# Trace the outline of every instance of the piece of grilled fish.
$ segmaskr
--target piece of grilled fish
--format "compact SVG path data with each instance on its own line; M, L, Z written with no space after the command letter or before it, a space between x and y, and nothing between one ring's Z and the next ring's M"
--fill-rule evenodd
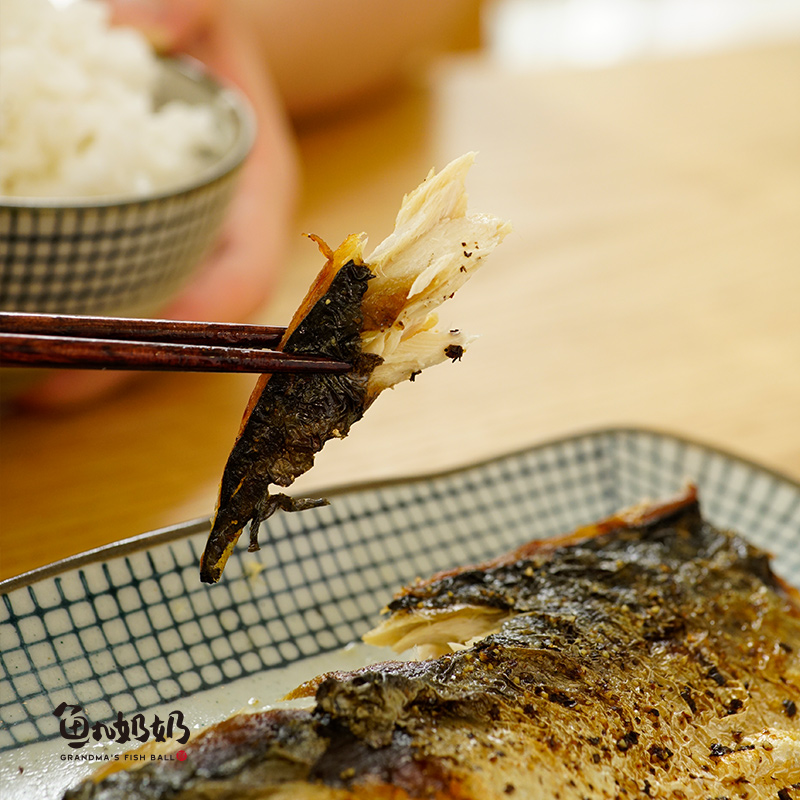
M237 439L224 468L215 517L201 563L201 580L216 583L245 525L250 522L250 550L257 549L258 526L277 509L300 510L325 501L297 501L269 490L272 485L286 487L313 465L315 455L331 437L344 438L380 392L445 359L459 360L472 338L457 330L438 330L435 308L454 294L509 232L509 224L489 215L468 213L464 179L475 157L470 153L452 162L436 175L432 171L424 182L402 201L394 232L368 256L364 257L365 236L352 235L334 252L314 236L327 261L295 315L279 348L292 353L324 356L354 364L348 374L307 375L274 374L261 376L250 398Z
M610 798L765 798L785 800L800 796L800 607L797 594L773 575L765 554L734 534L718 530L702 519L694 490L671 502L637 508L561 538L534 542L484 565L455 569L404 590L391 604L392 617L368 638L385 643L426 644L449 650L436 658L413 662L389 662L348 673L330 673L296 690L294 696L316 695L313 710L275 710L234 717L210 729L185 746L187 760L152 764L86 784L66 795L71 800L228 799L401 800L576 800Z

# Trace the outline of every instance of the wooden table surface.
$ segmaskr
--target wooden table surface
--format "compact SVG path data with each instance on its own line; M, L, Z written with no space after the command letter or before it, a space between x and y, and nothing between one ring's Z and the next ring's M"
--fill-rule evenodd
M346 440L329 443L313 471L295 484L297 494L333 485L440 470L589 428L629 424L673 431L739 453L800 480L800 44L791 44L588 71L508 72L482 56L455 56L438 65L427 82L349 117L319 125L300 136L306 183L295 243L278 291L260 316L261 322L286 323L321 261L315 246L299 234L313 231L335 245L349 233L365 230L374 244L390 231L401 197L427 173L467 150L480 151L468 183L472 208L508 217L516 230L443 313L445 320L482 336L459 365L444 365L382 396ZM254 379L250 376L152 375L98 406L63 415L8 414L0 420L0 577L8 577L95 546L212 513L218 480Z

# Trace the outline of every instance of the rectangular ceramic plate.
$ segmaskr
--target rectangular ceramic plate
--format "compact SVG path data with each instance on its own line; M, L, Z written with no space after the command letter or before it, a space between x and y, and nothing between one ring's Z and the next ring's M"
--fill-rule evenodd
M438 570L491 557L531 539L561 534L642 500L668 497L690 480L698 485L705 515L717 525L734 529L773 554L776 571L794 585L800 585L800 486L781 475L703 445L656 432L622 429L580 435L446 474L332 492L330 506L294 514L276 514L261 530L261 551L249 554L243 544L232 555L220 584L210 587L198 581L198 561L209 529L207 520L186 524L119 543L0 584L0 795L5 798L54 798L98 765L94 762L126 752L132 745L109 741L105 731L81 745L64 737L81 732L75 717L53 715L60 703L78 707L87 724L140 717L147 724L180 710L187 727L198 728L245 708L262 708L305 679L331 669L353 668L386 655L361 646L346 648L377 622L381 609L400 586Z

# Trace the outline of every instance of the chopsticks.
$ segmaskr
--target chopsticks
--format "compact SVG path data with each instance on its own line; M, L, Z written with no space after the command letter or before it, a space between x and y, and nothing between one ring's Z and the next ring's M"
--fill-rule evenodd
M300 355L265 349L278 345L286 328L240 324L64 315L0 312L0 366L195 372L250 372L336 373L350 370L350 364L320 357Z

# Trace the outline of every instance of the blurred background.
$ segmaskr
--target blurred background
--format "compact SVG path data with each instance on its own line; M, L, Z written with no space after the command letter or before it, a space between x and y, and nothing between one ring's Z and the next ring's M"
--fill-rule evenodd
M586 68L601 67L635 59L697 54L718 49L792 40L800 34L800 6L790 0L619 0L499 0L487 6L484 22L487 49L495 60L507 66L522 69L543 69L567 66Z
M396 21L387 4L352 1L329 17L303 17L303 3L291 5L298 19L275 22L255 47L266 56L270 103L281 107L284 155L293 165L272 192L252 217L233 206L254 242L266 230L275 238L254 290L247 277L218 278L215 304L179 298L167 309L177 317L286 323L322 262L315 246L300 234L316 233L334 247L350 233L366 231L373 246L390 232L401 198L429 172L469 149L479 154L468 183L471 208L510 219L515 230L478 275L442 311L445 322L481 335L461 364L440 367L382 396L346 440L331 442L294 493L311 495L324 487L434 472L588 429L626 425L673 431L740 454L800 480L800 4L791 0L511 0L443 3L441 13ZM6 577L82 550L212 513L219 478L255 378L246 376L166 374L95 388L95 376L58 376L24 404L7 404L0 419L0 577ZM325 80L338 72L359 76L341 96ZM380 57L392 44L401 56L385 66ZM282 53L294 46L298 62Z

